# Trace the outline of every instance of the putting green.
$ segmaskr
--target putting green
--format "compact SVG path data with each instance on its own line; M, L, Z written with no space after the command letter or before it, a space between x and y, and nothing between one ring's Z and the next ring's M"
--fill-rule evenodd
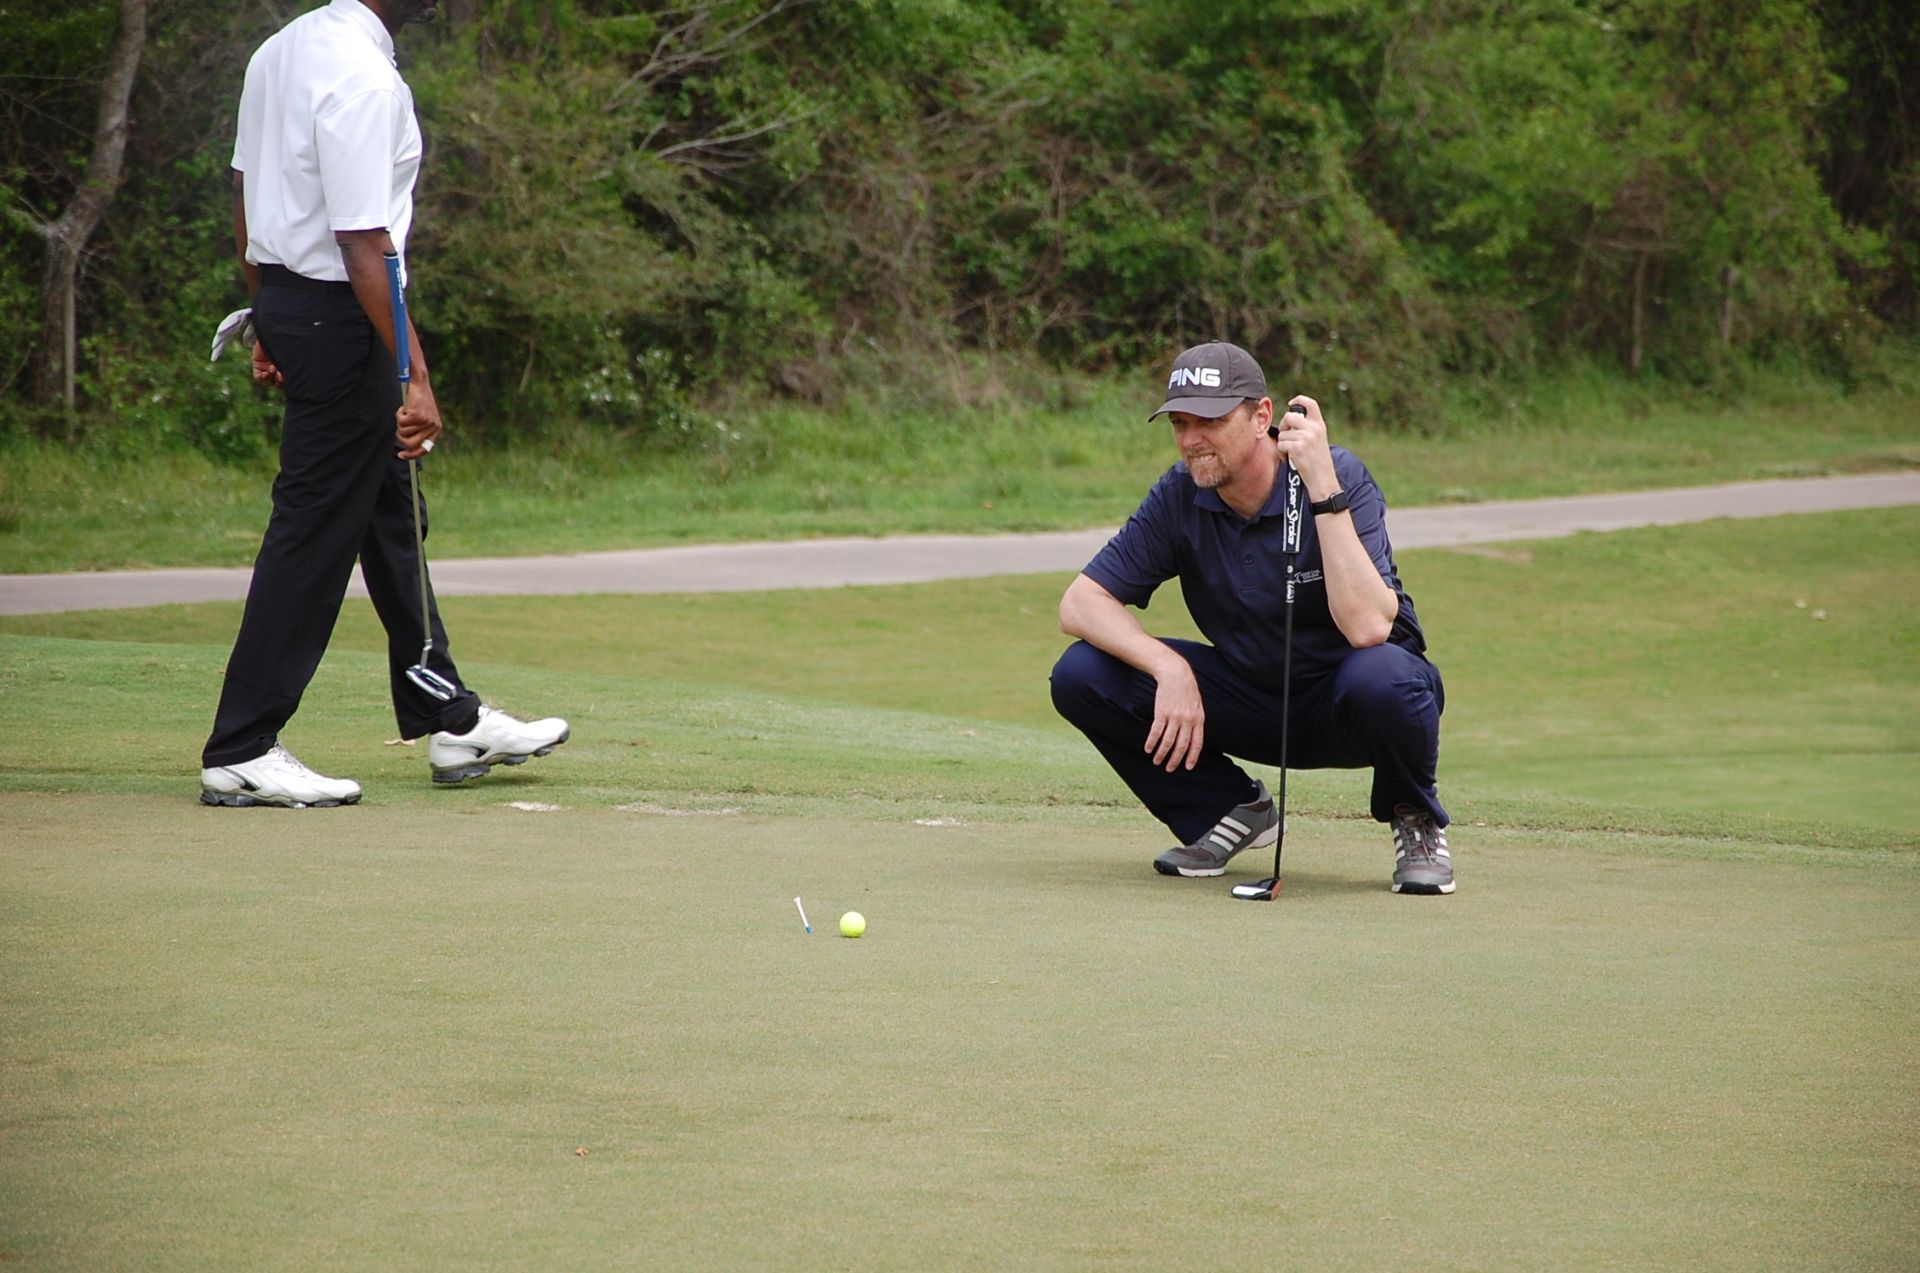
M0 795L6 1116L3 1251L53 1267L575 1266L780 1267L1896 1267L1916 1256L1920 911L1912 873L1817 850L1790 860L1738 860L1713 844L1484 829L1461 835L1462 892L1445 900L1391 896L1383 837L1365 824L1301 819L1280 903L1231 902L1224 881L1166 881L1146 868L1153 837L1082 826L946 825L620 810L521 812L508 788L435 802L318 812L201 810L180 799ZM872 926L858 943L826 934L842 909L862 909ZM797 893L817 921L808 938L790 901Z

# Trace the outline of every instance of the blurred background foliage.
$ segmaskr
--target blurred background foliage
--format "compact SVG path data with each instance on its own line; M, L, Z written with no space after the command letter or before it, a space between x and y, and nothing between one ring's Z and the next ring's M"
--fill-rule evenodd
M1340 393L1346 419L1444 429L1453 377L1516 377L1587 362L1719 390L1760 364L1846 381L1873 376L1879 352L1912 336L1920 303L1920 28L1901 0L1175 0L443 0L441 20L398 41L428 141L413 255L414 306L445 406L482 435L584 426L667 447L763 400L966 404L1144 367L1201 338L1235 338L1285 380ZM306 3L153 0L134 95L123 179L81 262L76 410L34 399L44 245L33 231L72 198L88 159L117 6L110 0L0 8L0 431L248 457L270 440L278 403L252 392L239 359L207 364L213 323L245 300L232 253L227 164L240 79L250 50Z

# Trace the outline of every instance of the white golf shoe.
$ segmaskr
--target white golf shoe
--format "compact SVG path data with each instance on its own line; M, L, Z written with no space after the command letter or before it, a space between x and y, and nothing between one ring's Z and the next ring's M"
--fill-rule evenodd
M202 769L202 804L241 807L260 805L291 808L326 807L355 804L361 799L362 788L353 780L330 778L312 771L277 742L266 754L249 762Z
M570 730L567 720L551 717L525 723L502 711L484 705L479 708L479 719L472 730L463 734L436 731L429 740L428 756L435 783L457 783L485 775L494 764L519 765L534 757L546 755L569 738Z

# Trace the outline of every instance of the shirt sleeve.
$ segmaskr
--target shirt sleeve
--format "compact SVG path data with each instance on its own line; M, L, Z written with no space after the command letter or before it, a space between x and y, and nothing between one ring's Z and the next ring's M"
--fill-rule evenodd
M396 92L375 89L350 97L316 119L315 132L319 171L329 228L335 231L390 229L394 142L402 104Z
M256 98L260 90L258 77L254 63L251 59L244 76L241 100L236 116L235 141L230 166L234 171L245 172L248 164L247 157L258 145L256 134L258 128Z
M1144 609L1158 585L1178 573L1176 538L1168 506L1175 472L1171 471L1158 482L1121 529L1082 571L1124 604Z

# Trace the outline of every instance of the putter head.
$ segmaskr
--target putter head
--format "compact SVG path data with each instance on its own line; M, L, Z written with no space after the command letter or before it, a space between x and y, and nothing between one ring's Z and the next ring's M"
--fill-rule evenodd
M1276 900L1282 888L1282 882L1279 876L1233 886L1230 895L1237 900L1254 900L1267 901Z
M413 684L424 692L443 702L451 702L459 693L458 688L439 674L421 664L416 664L406 670L405 675Z

